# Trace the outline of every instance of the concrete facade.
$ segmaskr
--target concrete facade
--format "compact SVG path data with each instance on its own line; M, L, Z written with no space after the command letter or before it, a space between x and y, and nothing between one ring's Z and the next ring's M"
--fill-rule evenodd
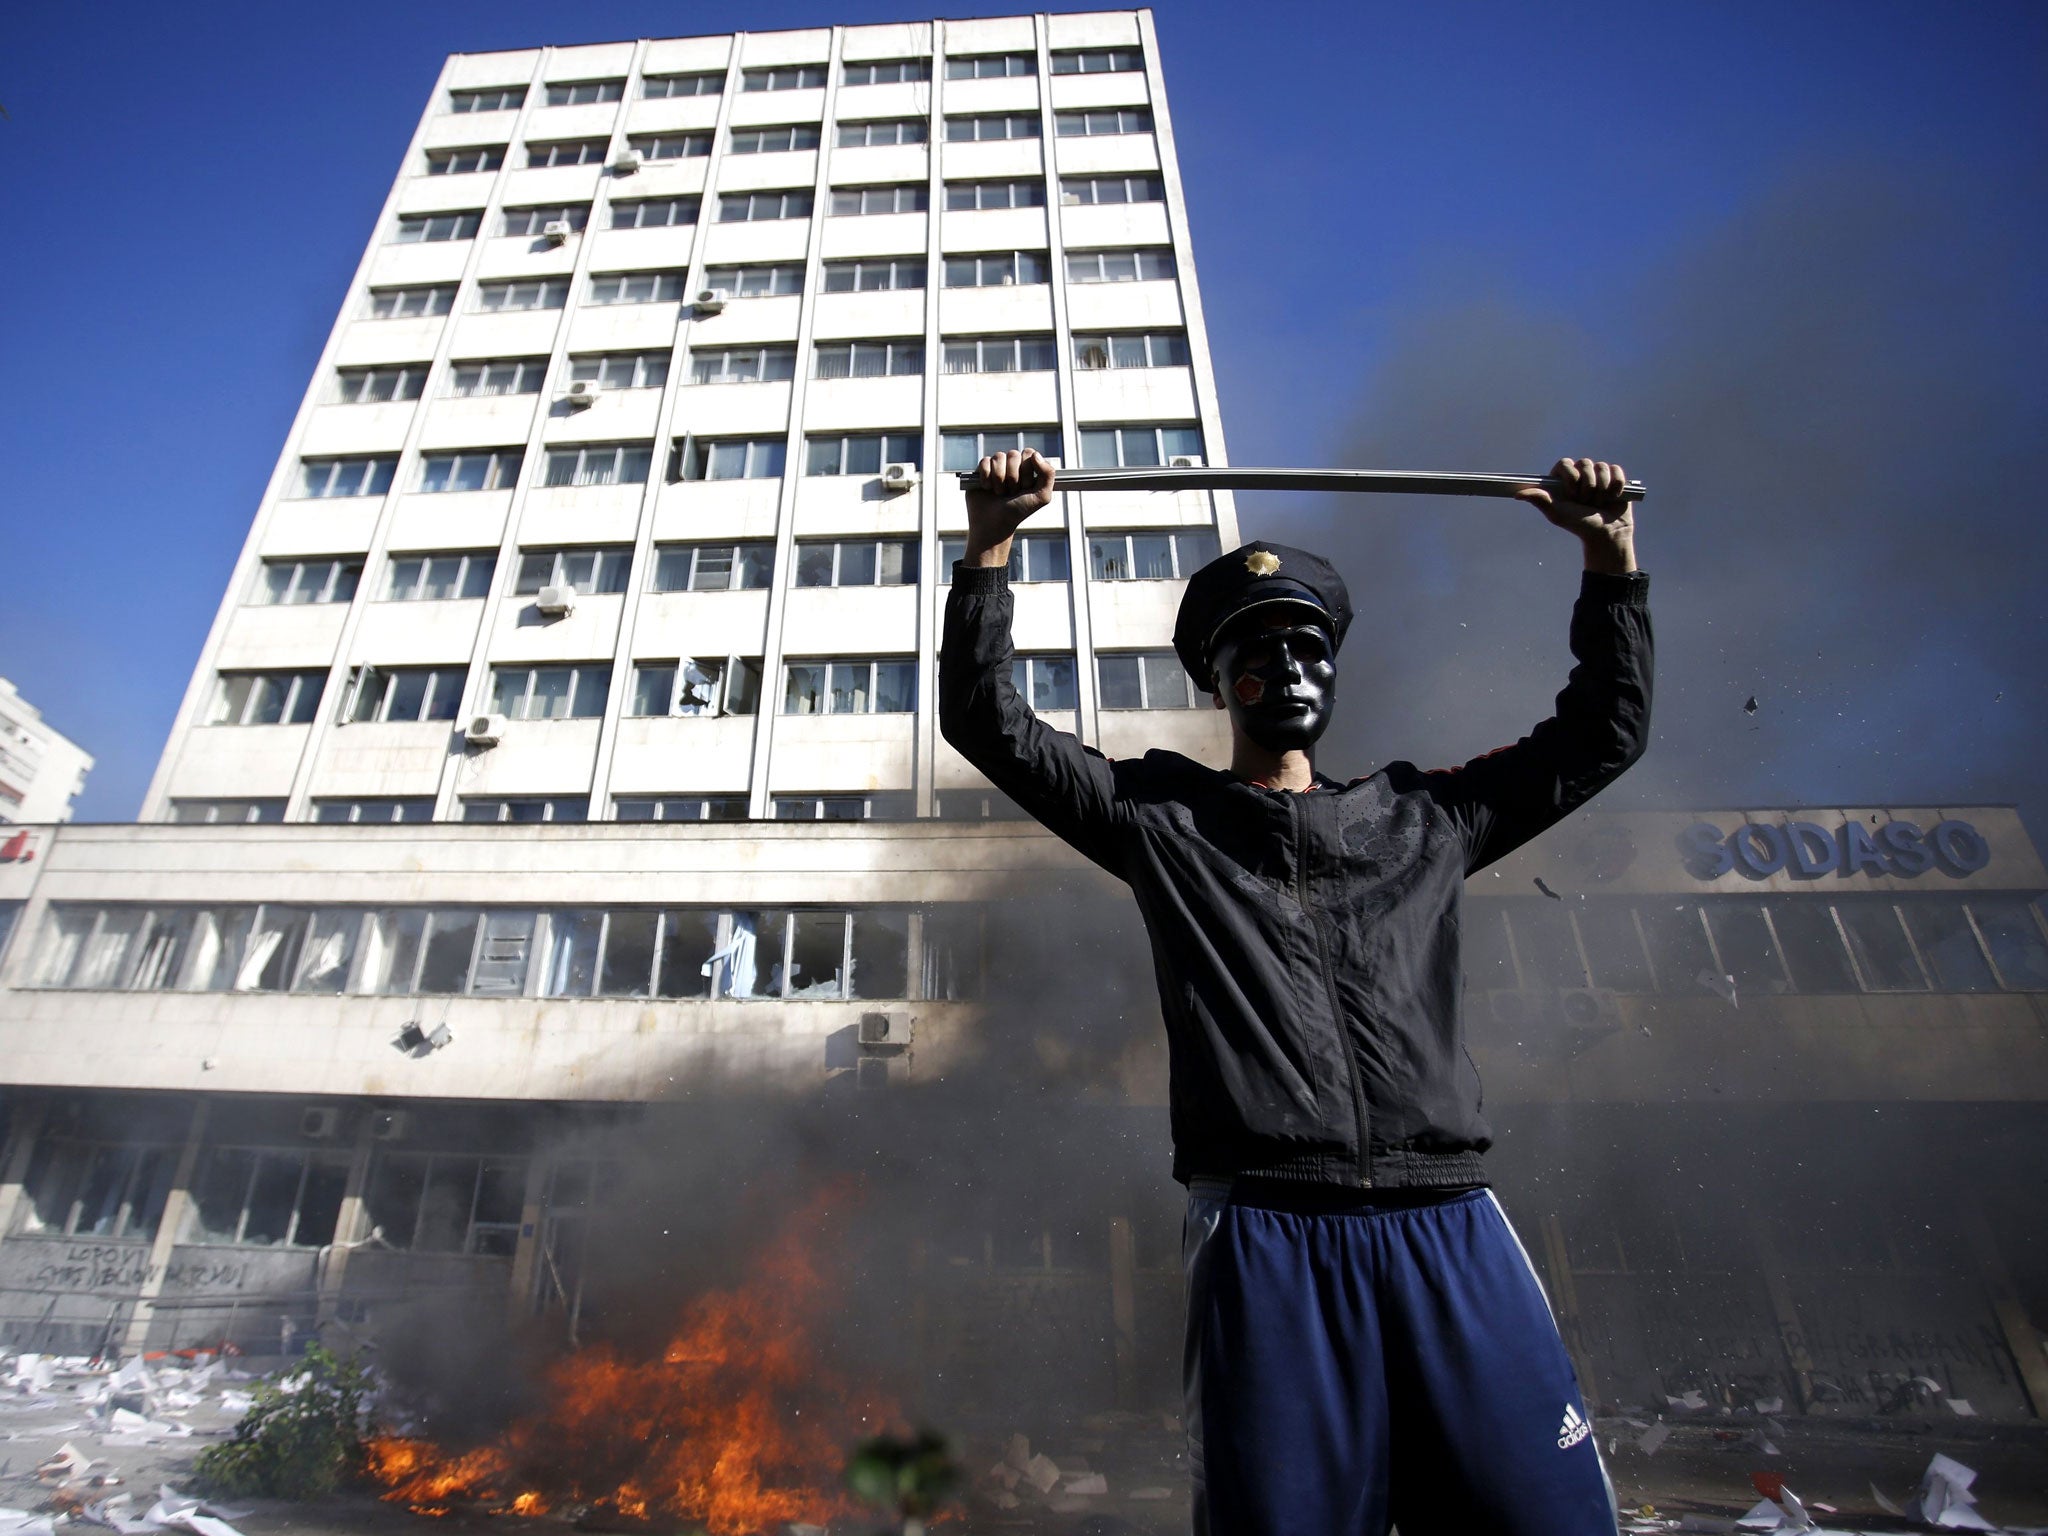
M72 818L72 802L81 791L95 759L43 720L39 710L22 697L12 681L0 677L0 825L67 822Z

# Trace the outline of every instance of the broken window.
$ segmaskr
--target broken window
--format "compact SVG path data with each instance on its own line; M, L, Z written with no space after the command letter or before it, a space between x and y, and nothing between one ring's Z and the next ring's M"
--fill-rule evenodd
M600 910L553 913L550 924L550 954L543 991L545 995L556 997L586 997L591 995L600 953L605 913Z
M1913 897L1900 902L1900 909L1921 956L1932 970L1936 984L1942 991L1966 993L1997 990L1999 985L1962 901L1939 897Z
M610 913L607 918L605 942L598 984L599 995L615 997L646 997L651 995L653 986L652 976L660 914L651 910L627 910Z
M423 908L394 908L369 912L362 940L364 954L360 991L380 995L403 995L413 991L425 931L427 914Z
M312 914L300 955L292 990L303 993L339 994L345 990L359 933L363 925L363 913L358 909L319 909Z
M1653 990L1652 975L1641 935L1636 926L1633 904L1612 898L1582 901L1575 916L1594 985L1621 992L1644 993Z
M792 915L786 974L788 982L785 994L791 998L825 999L847 997L847 921L845 913L800 912Z
M1562 903L1545 900L1514 903L1510 910L1510 923L1515 945L1515 953L1525 985L1555 988L1579 988L1587 986L1585 967L1581 959L1568 910Z
M373 1166L365 1194L371 1222L386 1245L403 1250L508 1256L516 1246L520 1229L527 1165L524 1159L488 1159L472 1155L381 1153Z
M1924 990L1928 987L1927 976L1910 943L1896 906L1885 898L1843 900L1835 906L1865 987L1879 991Z
M920 994L924 999L947 1001L977 1000L982 995L982 912L979 907L962 904L928 909L923 916Z
M884 908L867 908L850 913L852 931L850 949L852 967L850 997L894 1000L908 995L908 913Z
M209 1245L320 1247L333 1241L349 1168L349 1153L237 1147L211 1147L202 1155L192 1187L192 1202L183 1241Z
M1688 902L1653 901L1640 906L1637 914L1645 934L1659 994L1685 996L1703 995L1717 989L1722 972L1708 946L1700 907Z
M462 993L466 988L480 925L480 914L475 911L433 911L431 917L417 987L421 993Z
M285 990L311 914L303 909L266 905L258 909L247 942L235 971L233 990L269 992Z
M658 955L657 994L665 998L704 998L712 995L711 960L718 947L719 914L714 911L672 911L664 914Z
M536 915L531 912L497 910L484 913L482 938L476 959L469 989L474 996L518 996L525 992L528 957L532 943Z
M176 1155L171 1147L78 1142L44 1138L37 1145L24 1181L27 1198L22 1230L65 1235L139 1239L153 1238L167 1198Z
M1783 994L1791 987L1761 902L1736 899L1703 904L1724 973L1733 978L1739 996L1745 993Z
M1858 990L1844 943L1830 907L1819 900L1794 898L1770 902L1770 919L1797 991L1814 994L1853 992Z

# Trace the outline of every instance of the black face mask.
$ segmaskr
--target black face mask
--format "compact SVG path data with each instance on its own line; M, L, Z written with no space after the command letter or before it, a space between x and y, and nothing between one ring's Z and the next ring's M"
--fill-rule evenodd
M1274 628L1246 627L1226 632L1214 649L1217 687L1236 727L1261 748L1274 753L1311 749L1327 728L1335 703L1334 638L1325 626L1308 621Z

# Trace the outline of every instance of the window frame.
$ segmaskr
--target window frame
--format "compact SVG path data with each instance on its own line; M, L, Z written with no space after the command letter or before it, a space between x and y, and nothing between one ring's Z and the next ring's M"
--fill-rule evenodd
M611 660L567 661L492 664L490 671L488 696L491 713L500 714L513 721L530 724L604 718L614 669ZM541 673L558 671L567 673L564 695L567 704L562 715L532 713L537 697L537 679ZM513 677L525 678L512 707L506 707L503 680ZM578 713L579 699L587 703L591 692L596 693L595 709ZM523 797L484 797L505 801Z
M828 83L830 66L828 62L794 63L750 68L742 71L741 91L744 95L803 89L821 89ZM781 79L786 74L794 74L798 77L791 82ZM809 78L814 71L817 78Z
M1165 330L1161 331L1109 331L1072 335L1074 368L1081 372L1132 371L1191 366L1192 359L1185 331ZM1147 361L1140 363L1120 361L1119 344L1133 341L1143 346ZM1086 344L1099 344L1100 362L1087 361L1083 350ZM1177 347L1179 357L1171 355ZM1166 353L1164 361L1157 355Z
M1066 251L1067 281L1071 284L1086 285L1157 281L1178 281L1177 261L1172 246L1142 246ZM1106 265L1112 258L1130 256L1134 273L1129 277L1108 275ZM1075 276L1075 262L1093 260L1096 264L1096 276ZM1161 258L1168 271L1149 275L1143 270L1149 258Z
M698 436L693 434L678 440L679 472L672 477L677 482L717 483L737 480L780 479L786 470L787 436ZM737 445L743 447L742 472L737 475L712 475L713 460L718 450ZM757 458L764 466L772 460L773 467L756 470Z
M942 430L940 437L942 472L965 472L973 470L981 459L997 451L1005 452L1030 448L1057 462L1063 462L1061 430L1057 424L1050 426L997 427ZM962 464L957 451L964 443L972 448L972 457ZM1000 440L1000 447L988 447L991 438Z
M1152 134L1155 130L1153 113L1149 107L1125 105L1059 109L1055 114L1055 136L1062 138L1092 138ZM1101 119L1114 119L1105 126Z
M413 494L444 494L511 491L516 487L525 462L524 445L493 448L464 449L422 454L419 458L419 472L413 486ZM466 486L458 483L471 461L483 459L482 483ZM444 483L431 484L438 466L443 466Z
M387 243L403 245L416 244L451 243L476 238L480 231L483 211L479 209L400 215L395 219L391 236Z
M823 264L820 294L922 290L928 286L929 264L926 256L893 256L845 258L828 261ZM863 282L870 269L886 269L890 280L886 285L870 286ZM840 286L839 278L850 275L852 282L850 286ZM898 280L914 274L916 282Z
M588 274L585 303L591 307L661 303L681 303L687 290L687 272L675 269L636 269ZM629 296L631 284L638 279L652 279L654 284L652 296L642 298ZM613 297L599 297L599 285L607 282L617 284L617 295Z
M1050 52L1051 75L1058 76L1110 73L1143 73L1145 68L1142 48L1128 45L1114 47L1067 49ZM1106 58L1108 62L1093 68L1088 61L1096 58ZM1136 55L1136 63L1127 62L1130 55ZM1062 68L1069 62L1074 67Z
M917 662L914 656L864 656L788 657L783 662L784 682L778 714L793 716L916 714L918 689ZM907 703L902 708L885 710L875 707L881 697L881 667L907 669ZM824 707L808 710L790 709L795 687L794 673L800 669L818 669L821 685L818 696ZM840 709L832 702L841 696L840 669L850 672L865 668L866 682L860 686L860 696L869 701L869 707L861 709Z
M804 284L804 264L800 262L761 262L706 268L706 287L723 291L732 299L763 297L788 297L800 295ZM756 274L766 274L770 284L764 291L748 292L746 285L750 277ZM795 286L780 289L777 284L792 279Z
M1072 563L1068 537L1064 532L1020 532L1012 538L1007 578L1013 584L1071 581ZM940 537L940 570L947 573L964 556L966 540L964 535L947 534ZM1060 565L1059 574L1038 574L1040 560L1035 551L1056 549L1060 556L1055 563L1048 554L1042 563Z
M1206 458L1206 444L1199 422L1103 423L1084 426L1079 429L1082 467L1093 468L1166 466L1176 457ZM1130 443L1125 434L1150 434L1154 456L1150 459L1129 457ZM1115 433L1116 456L1112 463L1090 455L1091 437L1099 448L1101 434ZM1194 433L1199 446L1191 453L1183 447L1168 447L1166 433Z
M818 150L823 140L822 124L815 121L789 123L752 125L729 128L727 154L738 156L773 153L790 153ZM787 142L772 142L779 137L787 138ZM807 135L810 142L801 142Z
M368 405L410 403L421 398L432 365L426 362L337 367L334 371L334 387L327 403L338 405ZM380 398L364 398L379 382L390 381L393 392Z
M422 173L428 176L461 175L495 172L503 167L508 144L492 144L433 148L425 151L426 170ZM475 157L476 164L459 164L470 157Z
M687 719L745 717L759 713L765 658L734 653L723 656L681 656L672 659L647 658L634 661L630 689L621 717L646 719L677 718ZM667 672L663 708L658 712L641 710L644 674ZM693 681L687 674L692 667L700 670L697 685L711 690L703 699L691 698L698 707L679 709Z
M1013 655L1011 678L1014 689L1033 712L1077 710L1079 706L1078 659L1074 652L1018 652ZM1065 665L1069 702L1039 703L1038 675L1041 670L1048 670L1057 665Z
M526 140L523 146L527 157L523 169L542 169L574 167L604 163L609 143L607 138L587 138L544 140ZM565 152L573 152L573 159Z
M921 376L925 370L925 344L922 336L886 338L857 338L813 344L813 379L861 379ZM826 354L831 353L835 360L841 352L845 352L845 371L826 372ZM863 371L864 355L878 348L880 353L881 369Z
M250 606L279 607L313 606L352 602L360 587L364 564L364 556L300 557L265 558L259 562L256 580L245 602ZM307 574L320 567L326 569L312 595L299 598L271 595L271 573L280 569L292 572L283 589L286 594L302 591ZM337 590L346 584L346 591Z
M929 56L917 56L904 58L842 62L842 87L879 84L928 83L932 77ZM856 70L867 71L868 79L857 80L853 77ZM881 72L892 68L898 72L887 78L881 78Z
M497 87L465 88L450 90L448 112L453 115L473 115L481 113L501 111L515 111L524 105L529 88L526 84ZM494 99L496 104L488 105L483 104Z
M634 546L628 543L609 544L524 548L520 549L510 597L531 597L550 586L567 587L581 597L619 595L628 590ZM589 575L579 579L571 573L571 562L591 561ZM532 562L543 559L549 562L547 574L538 577L529 573Z
M217 670L212 701L204 725L243 728L252 726L309 724L316 720L329 675L327 668L234 668ZM254 722L248 718L264 695L256 680L286 679L278 720ZM247 678L252 684L237 706L227 712L241 718L224 718L221 712L229 703L231 681Z
M721 96L723 92L726 76L725 71L690 71L674 73L641 76L641 100L686 99L704 96ZM693 88L679 91L674 86L687 81ZM652 89L658 83L663 87L659 91Z
M1143 710L1200 709L1207 697L1198 690L1173 651L1153 649L1097 650L1097 708L1104 711L1125 712ZM1136 662L1141 702L1135 705L1109 703L1109 690L1103 680L1102 669L1105 662L1122 662L1127 660ZM1151 684L1152 674L1147 662L1171 666L1177 675L1183 691L1181 703L1161 703L1153 700Z
M571 279L566 276L485 281L478 283L473 313L515 313L542 312L566 308L570 294ZM534 289L536 302L528 304L513 304L502 301L514 297L520 289ZM491 303L486 301L493 295L499 296L501 302ZM546 302L552 297L556 302Z
M792 590L887 588L920 585L921 541L917 535L881 535L866 537L813 538L794 541L790 579ZM868 550L872 579L864 582L841 579L848 549ZM832 552L829 581L803 580L807 554L829 548ZM896 579L884 580L884 572L888 565L887 552L893 549L902 551L896 563Z
M362 320L387 320L440 318L452 313L460 284L413 284L370 288L366 290L364 311L357 317ZM414 311L404 307L412 296L425 296L429 307ZM388 298L392 301L391 313L377 314L378 305Z
M597 105L616 103L623 100L626 81L624 77L604 77L544 83L542 107Z
M384 590L378 601L468 601L487 597L495 574L500 551L495 548L449 551L407 551L387 554ZM430 596L425 589L434 561L456 559L456 593L452 596ZM398 571L401 566L416 561L419 566L411 595L398 592ZM468 591L478 570L483 572L483 591L474 593Z
M1175 525L1170 527L1089 530L1086 534L1089 580L1114 583L1188 579L1192 574L1220 554L1220 538L1215 527ZM1164 538L1169 544L1172 574L1165 576L1139 575L1132 542L1133 538ZM1096 545L1119 542L1125 575L1109 574L1097 558ZM1183 554L1183 541L1194 544L1194 553ZM1205 542L1208 547L1207 554L1200 553Z
M475 358L454 360L448 365L444 399L503 398L540 394L543 390L549 358L545 356ZM511 387L490 388L494 370L512 369ZM473 373L474 377L466 381L465 376Z
M710 156L715 146L713 130L708 129L672 129L629 135L627 142L629 149L639 154L646 163L658 163ZM671 140L678 146L671 149Z
M1060 177L1061 206L1066 207L1103 206L1130 206L1165 202L1163 175L1158 172L1134 172L1125 174L1095 173ZM1126 194L1120 198L1106 198L1101 195L1103 188L1121 182ZM1130 196L1134 186L1145 195ZM1086 196L1078 195L1083 188Z
M1046 207L1049 200L1045 176L1034 177L963 179L944 182L944 212L985 211ZM993 188L1003 188L1008 200L1000 203L985 201L983 196ZM1020 190L1034 195L1021 202L1017 200Z
M836 124L835 149L850 149L876 147L897 147L927 144L930 136L925 118L900 117L842 120ZM884 129L893 131L894 137L879 137L876 131Z
M1038 112L990 112L971 114L950 114L945 117L945 143L982 142L1007 142L1043 138L1042 118ZM984 131L995 125L1001 125L1001 133Z
M947 376L1056 372L1058 367L1057 333L1046 332L1013 335L945 336L941 338L941 373ZM974 367L956 366L958 351L970 347L974 349ZM990 362L998 358L1007 359L1008 366L991 367Z
M655 559L649 576L649 591L658 594L767 590L773 583L775 541L771 540L683 541L654 545ZM706 552L723 553L728 578L724 586L699 585L697 580L702 557ZM661 585L663 567L675 557L688 554L681 585ZM758 572L760 581L738 579Z
M538 489L558 490L596 486L645 485L653 471L654 445L637 440L600 443L563 443L546 448Z
M1012 288L1043 285L1051 282L1050 251L1020 250L1009 251L957 252L945 254L943 283L947 289ZM974 282L955 282L955 270L960 263L973 263ZM1021 270L1027 259L1037 262L1040 276L1024 276ZM987 274L998 269L991 263L999 263L1007 268L1009 274L991 282Z
M1037 77L1037 60L1034 52L1000 51L987 53L946 55L944 77L946 81ZM998 63L1002 64L1002 69L991 69L986 66Z
M587 203L524 205L501 208L497 238L545 238L545 225L560 221L568 224L571 233L583 233L587 228L592 204Z
M717 223L783 222L811 218L814 210L815 189L811 187L795 188L765 188L720 193ZM756 212L757 207L766 206L767 199L773 199L776 211L771 213Z
M666 387L673 355L671 349L643 349L573 354L568 357L570 382L595 382L607 390L660 389ZM620 364L625 364L630 373L623 383L611 376ZM658 365L659 377L654 376Z
M736 385L792 382L795 376L797 347L794 343L764 343L694 348L690 355L689 385L713 387ZM734 374L733 364L749 362L757 369L753 375ZM716 363L717 377L705 377L706 364Z

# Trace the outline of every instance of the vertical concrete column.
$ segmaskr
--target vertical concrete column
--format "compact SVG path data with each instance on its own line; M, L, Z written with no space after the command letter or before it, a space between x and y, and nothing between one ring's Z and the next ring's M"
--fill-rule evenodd
M516 1320L532 1311L537 1270L541 1257L546 1196L554 1164L550 1157L537 1155L529 1160L527 1180L522 1205L519 1233L511 1270L507 1301L509 1316Z
M1814 1396L1813 1380L1814 1366L1804 1341L1804 1332L1780 1254L1762 1216L1752 1210L1748 1219L1752 1247L1757 1258L1788 1365L1794 1378L1802 1414L1810 1410Z
M1113 1330L1116 1403L1119 1408L1132 1408L1137 1396L1137 1343L1135 1321L1135 1247L1131 1220L1125 1216L1117 1216L1110 1219L1108 1251Z
M1995 1237L1994 1229L1980 1199L1966 1201L1961 1212L1964 1234L2005 1342L2013 1355L2031 1408L2036 1418L2048 1418L2048 1353L2044 1353L2044 1337L2027 1313Z
M357 1125L343 1198L339 1208L333 1240L323 1256L316 1282L318 1289L316 1331L323 1330L337 1318L350 1255L368 1238L366 1192L373 1147L372 1138L377 1116L366 1106Z
M8 1233L13 1230L24 1194L26 1174L47 1116L47 1104L39 1097L31 1097L20 1104L4 1154L0 1154L0 1244L4 1244Z
M1588 1346L1576 1291L1575 1280L1561 1223L1556 1213L1546 1213L1542 1219L1541 1231L1545 1270L1549 1281L1549 1297L1562 1340L1578 1374L1581 1391L1590 1411L1596 1408L1600 1400L1591 1352Z
M138 1354L143 1348L154 1317L154 1302L161 1293L167 1269L191 1205L190 1189L209 1118L210 1101L204 1098L195 1100L188 1131L175 1166L172 1181L150 1251L148 1261L121 1348L122 1355Z

